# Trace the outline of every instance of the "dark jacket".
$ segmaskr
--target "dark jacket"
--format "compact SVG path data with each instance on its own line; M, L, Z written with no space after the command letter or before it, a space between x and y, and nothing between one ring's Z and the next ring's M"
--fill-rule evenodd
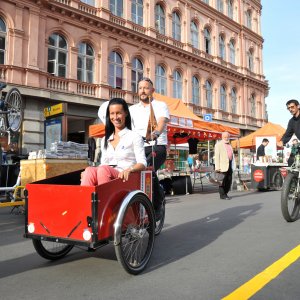
M284 145L285 144L290 140L294 133L299 140L300 138L300 115L297 117L292 117L289 121L288 126L286 131L281 139Z
M265 156L265 147L262 143L257 149L257 153L256 158L258 161L259 157L264 156Z

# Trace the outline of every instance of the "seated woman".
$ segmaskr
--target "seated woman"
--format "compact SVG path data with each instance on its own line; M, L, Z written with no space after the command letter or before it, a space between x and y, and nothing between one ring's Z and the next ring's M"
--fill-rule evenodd
M131 130L131 118L127 103L122 98L114 98L109 101L107 109L106 117L105 138L102 139L101 144L101 165L97 167L87 167L82 174L81 185L86 186L93 186L102 184L117 178L123 179L123 181L127 181L131 172L144 170L147 164L146 161L144 149L144 143L142 137Z

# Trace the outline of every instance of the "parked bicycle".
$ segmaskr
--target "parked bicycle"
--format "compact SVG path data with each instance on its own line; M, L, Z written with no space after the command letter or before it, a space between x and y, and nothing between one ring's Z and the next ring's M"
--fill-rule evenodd
M289 171L283 183L281 195L281 206L282 214L284 218L287 222L293 222L297 220L299 216L300 204L300 198L299 200L300 194L300 144L298 147L298 152L295 156L294 162L291 167L285 168Z
M13 88L8 91L5 97L3 95L2 97L3 89L7 86L6 83L0 82L0 135L2 136L10 132L16 132L20 129L23 118L23 112L22 108L23 103L21 94L17 88Z

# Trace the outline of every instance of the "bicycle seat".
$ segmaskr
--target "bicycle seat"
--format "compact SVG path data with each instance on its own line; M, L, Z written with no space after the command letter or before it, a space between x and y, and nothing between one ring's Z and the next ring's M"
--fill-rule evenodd
M4 89L7 85L6 83L2 82L0 82L0 90Z

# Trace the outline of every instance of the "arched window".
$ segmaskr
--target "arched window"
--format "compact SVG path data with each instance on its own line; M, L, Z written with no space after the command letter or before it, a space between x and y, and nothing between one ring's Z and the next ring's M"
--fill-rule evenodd
M194 48L199 49L199 31L197 25L193 20L191 23L191 29L190 27L191 33L191 43Z
M77 79L84 82L93 83L94 60L94 51L92 47L89 44L85 43L80 43L78 49L77 71Z
M49 37L48 42L48 69L47 67L48 72L56 76L62 77L66 77L66 73L67 55L68 54L67 47L67 43L64 37L58 34L54 33Z
M211 54L211 35L209 30L207 29L209 28L205 28L204 31L204 41L205 51L207 54Z
M207 80L205 84L206 94L206 103L208 108L212 108L212 86L211 82Z
M156 75L155 73L156 79L156 90L159 94L166 95L167 91L166 86L167 79L166 76L166 72L164 68L160 65L159 64L156 68Z
M200 86L198 78L195 76L193 76L192 79L192 103L196 105L199 105L200 103Z
M209 4L209 0L203 0L204 3Z
M114 88L121 89L122 89L123 79L123 62L122 58L120 54L114 51L110 53L109 58L109 62L108 60L109 66L109 85Z
M233 114L237 114L237 98L236 91L233 87L231 90L231 106L232 112Z
M219 37L219 54L221 59L225 60L225 43L224 38L221 34Z
M182 76L180 72L176 70L173 73L173 97L176 98L181 99L182 97Z
M256 102L255 95L253 94L251 94L250 101L250 113L251 117L255 118L256 116Z
M6 38L7 32L6 25L2 19L1 17L0 20L0 64L4 64L5 62L5 56L6 42Z
M155 9L155 27L157 31L161 34L165 35L165 13L163 8L160 4L156 4Z
M246 20L246 25L250 30L252 27L252 14L251 10L247 10L245 14Z
M228 110L227 109L226 101L227 103L226 99L227 101L226 93L226 89L224 85L221 85L220 90L220 109L224 111Z
M217 0L217 10L222 13L223 13L224 7L224 1L222 0Z
M235 57L236 56L235 51L235 44L234 40L230 40L229 46L230 58L230 63L235 65L236 62L234 61L236 60Z
M172 15L172 37L177 40L180 41L181 39L181 21L178 13L177 12L173 12Z
M228 14L228 17L232 19L233 19L233 0L228 0L228 12L227 10Z
M110 0L110 12L115 15L121 17L123 16L123 0Z
M131 81L132 87L132 91L136 93L138 90L138 85L139 81L143 78L143 65L141 61L137 58L134 58L132 61L132 70L131 74L132 76Z
M250 50L248 52L248 67L251 72L255 71L254 70L254 65L253 52L254 51Z
M131 17L133 22L142 26L143 26L143 0L131 0Z

